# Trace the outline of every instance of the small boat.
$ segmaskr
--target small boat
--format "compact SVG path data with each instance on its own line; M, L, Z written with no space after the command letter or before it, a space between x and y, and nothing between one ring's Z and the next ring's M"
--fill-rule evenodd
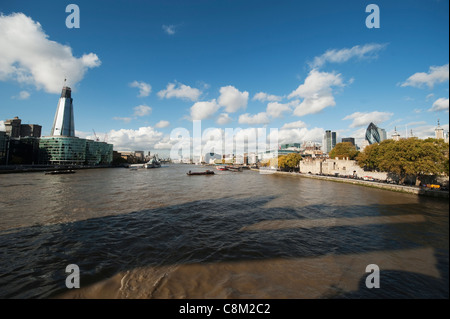
M66 174L71 174L75 173L75 170L54 170L56 171L51 171L45 172L45 175L49 175Z
M240 172L244 171L242 169L242 167L228 166L226 168L231 171Z
M221 171L225 171L229 169L228 168L224 166L217 166L216 169Z
M207 170L203 172L193 172L189 171L187 174L188 176L195 175L212 175L216 174L213 172L215 171Z

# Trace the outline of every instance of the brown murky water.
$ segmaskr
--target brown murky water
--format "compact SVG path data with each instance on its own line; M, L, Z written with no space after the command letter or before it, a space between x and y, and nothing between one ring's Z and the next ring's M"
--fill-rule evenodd
M158 169L131 171L127 169L104 169L82 170L70 175L46 175L39 173L0 175L0 298L322 298L448 298L448 208L448 201L357 186L288 176L261 175L254 171L234 172L217 172L212 176L186 176L186 172L206 169L188 165L169 165ZM76 264L80 267L81 288L68 290L65 285L66 276L65 269L68 264ZM368 289L365 284L366 268L371 263L380 267L380 289Z

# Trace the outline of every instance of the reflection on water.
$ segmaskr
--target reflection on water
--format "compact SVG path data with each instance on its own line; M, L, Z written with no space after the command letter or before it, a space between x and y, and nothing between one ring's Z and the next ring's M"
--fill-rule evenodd
M188 165L170 165L157 169L131 171L126 169L103 169L83 170L71 175L46 175L39 173L0 175L0 298L82 297L87 298L372 298L448 298L448 201L330 182L287 176L261 175L254 171L234 172L217 172L212 176L186 176L186 172L204 169ZM65 266L72 263L77 264L81 272L81 289L68 290L65 286ZM369 290L365 287L366 265L374 263L381 268L381 288Z

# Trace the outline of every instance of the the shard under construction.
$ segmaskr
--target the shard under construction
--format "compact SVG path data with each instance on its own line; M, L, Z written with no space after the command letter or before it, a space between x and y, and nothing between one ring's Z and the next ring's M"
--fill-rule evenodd
M71 88L64 85L58 104L50 136L41 137L39 144L39 152L40 162L44 164L71 165L107 165L112 163L113 144L86 139L75 137L73 101L71 94Z
M64 136L71 137L75 136L74 118L73 107L73 100L71 96L71 87L64 86L62 90L61 96L59 100L51 132L51 136Z

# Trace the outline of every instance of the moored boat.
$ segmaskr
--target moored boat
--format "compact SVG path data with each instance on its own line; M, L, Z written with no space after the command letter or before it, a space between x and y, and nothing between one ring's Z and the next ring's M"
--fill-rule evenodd
M242 172L242 170L243 172L242 167L231 166L227 166L226 168L231 171L240 172Z
M212 175L216 174L213 172L215 171L207 170L203 172L193 172L189 171L187 174L188 176L195 175Z

